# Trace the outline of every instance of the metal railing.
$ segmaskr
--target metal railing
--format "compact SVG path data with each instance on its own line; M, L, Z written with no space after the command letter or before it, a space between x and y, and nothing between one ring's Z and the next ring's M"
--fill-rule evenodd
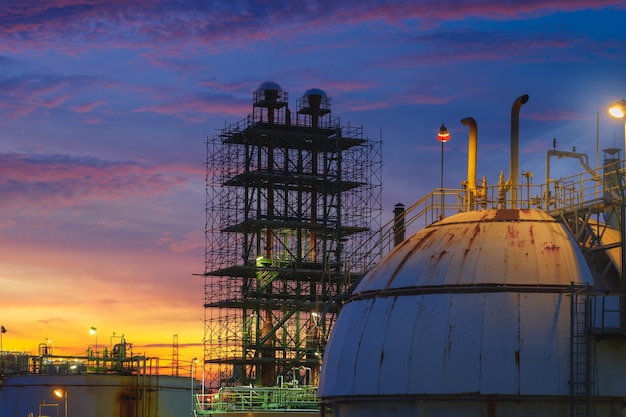
M600 335L618 334L622 335L626 335L626 323L624 315L624 306L626 306L626 295L622 294L613 294L609 295L601 294L594 294L590 296L590 308L589 306L590 317L589 321L590 325L590 330L593 334Z
M548 179L542 184L534 184L529 181L514 187L501 185L487 186L485 181L474 190L465 189L435 189L405 209L403 213L382 226L372 237L377 243L372 250L381 250L383 255L391 251L394 247L397 231L395 226L399 220L403 223L403 234L407 237L432 224L458 213L491 209L517 208L521 209L538 208L555 217L563 213L592 208L600 209L621 203L623 196L623 169L610 170L605 167L594 171L588 171L558 179ZM362 273L370 269L373 265L365 264ZM616 171L619 178L615 180Z
M251 412L265 410L304 411L319 412L319 404L317 398L317 386L287 384L282 386L272 387L255 387L247 386L225 387L220 388L218 392L213 394L195 394L195 415L209 415L230 412Z

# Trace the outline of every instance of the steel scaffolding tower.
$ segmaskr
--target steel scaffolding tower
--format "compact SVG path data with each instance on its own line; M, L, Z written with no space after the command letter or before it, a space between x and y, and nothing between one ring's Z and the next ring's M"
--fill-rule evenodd
M205 287L205 374L207 386L250 384L266 386L296 380L301 384L316 384L325 345L339 308L341 298L381 256L381 251L372 236L380 229L381 207L382 140L373 141L363 137L362 127L340 126L339 119L331 116L330 100L322 90L310 89L296 102L296 114L292 117L288 104L288 95L277 83L265 82L253 94L253 112L243 120L228 126L207 141Z

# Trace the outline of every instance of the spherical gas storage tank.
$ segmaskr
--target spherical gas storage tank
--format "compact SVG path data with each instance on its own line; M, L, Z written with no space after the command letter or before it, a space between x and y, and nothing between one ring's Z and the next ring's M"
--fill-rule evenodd
M461 213L432 224L403 242L367 273L341 311L325 351L318 394L322 401L332 406L335 416L348 417L391 416L508 416L568 416L570 411L570 299L573 286L580 288L592 284L592 276L574 239L561 224L539 209L502 209Z

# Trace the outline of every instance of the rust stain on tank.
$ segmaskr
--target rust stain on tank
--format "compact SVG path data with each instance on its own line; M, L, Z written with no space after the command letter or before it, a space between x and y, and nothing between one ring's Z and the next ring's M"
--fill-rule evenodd
M472 227L468 227L465 234L468 234L469 231L469 241L467 246L468 248L473 246L475 240L477 239L481 232L481 227L479 222Z
M512 240L517 240L519 236L519 230L515 225L511 224L507 226L507 237Z
M483 221L488 220L489 212L487 211L485 211L480 213L480 220L478 221Z
M507 227L507 237L511 245L520 248L524 247L526 244L526 240L520 232L519 222L515 224L509 224Z
M520 220L520 211L516 209L500 209L495 212L494 219L496 221L505 221Z
M450 353L452 349L452 337L454 330L454 324L449 324L448 328L447 341L448 339L447 348L447 355L450 355Z
M398 273L402 268L408 259L412 257L414 253L420 249L422 245L425 241L429 240L430 236L437 230L431 230L426 233L418 240L415 243L411 248L396 266L392 273L390 274L388 279L384 287L387 288L391 285Z
M478 223L474 226L473 231L473 232L470 238L470 246L471 246L473 242L480 233L481 231L480 223L479 225Z
M544 250L541 252L546 253L556 253L560 251L560 247L556 245L553 243L544 242L543 244Z
M470 229L470 228L466 229L464 235L469 231L471 234L469 237L469 241L467 247L464 249L462 257L462 262L464 262L467 258L470 253L475 240L481 232L481 228L479 223L477 223L474 227Z
M415 250L420 248L425 242L429 242L431 240L430 238L436 231L436 229L430 229L416 242L413 249L411 250L415 251Z
M138 408L138 404L140 403L138 389L139 388L124 384L119 387L119 389L116 398L118 416L123 417L134 417L136 416L135 412Z

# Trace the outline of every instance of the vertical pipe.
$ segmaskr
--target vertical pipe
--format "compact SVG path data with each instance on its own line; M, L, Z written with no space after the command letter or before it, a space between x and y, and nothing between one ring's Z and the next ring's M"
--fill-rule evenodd
M259 366L259 374L261 385L270 386L274 380L274 366L273 321L272 308L268 305L264 311L263 324L260 336L260 340L266 339L261 346L256 346L261 352L261 362ZM266 217L270 224L266 229L266 238L265 259L266 257L270 265L263 265L263 273L268 273L266 268L272 264L273 257L274 233L272 225L274 218L275 205L274 198L274 180L270 178L267 185L267 194ZM268 139L267 148L267 170L268 174L273 174L274 168L274 147L271 139ZM266 277L267 283L263 283L265 296L269 301L272 297L273 287L271 278Z
M397 246L405 240L405 206L401 203L395 204L394 213L394 224L393 228L394 232L394 246Z
M274 124L275 118L275 111L278 94L278 90L270 89L266 89L264 92L264 98L265 98L268 115L268 124Z
M314 149L311 153L311 158L312 162L311 171L312 176L315 182L311 188L311 223L314 227L317 223L317 219L318 215L317 210L317 185L318 163L318 155L317 150ZM317 258L317 252L316 247L317 243L315 230L310 230L310 262L316 262Z
M596 167L595 165L596 171L596 175L598 175L598 167L599 169L598 161L599 155L598 155L600 144L600 104L598 101L598 109L596 115ZM596 197L597 199L599 195L598 191L600 186L600 181L596 181ZM624 137L626 137L626 133L624 133ZM626 126L626 123L623 124Z
M257 378L262 386L270 386L274 383L275 377L275 363L274 338L272 312L271 307L264 310L264 319L261 331L260 340L265 339L260 348L261 353L260 374Z
M468 159L467 176L469 200L469 209L473 211L476 191L476 177L477 155L477 125L475 119L468 117L461 120L462 124L470 127L468 146Z
M620 264L620 294L619 298L620 310L620 329L626 329L626 299L624 295L625 283L625 279L624 268L626 264L626 243L624 237L626 214L626 210L623 197L623 190L622 193L622 200L620 204Z
M440 190L443 194L444 180L444 141L441 141L441 166L440 185Z
M274 217L274 186L272 180L270 179L267 186L267 220L271 222ZM269 225L266 232L267 233L266 250L265 257L272 260L273 250L273 228ZM269 174L273 173L274 167L274 148L272 143L268 143L267 150L267 170Z
M322 94L308 94L308 100L309 106L311 110L311 123L313 128L317 128L319 125L320 110L321 106Z
M507 183L511 192L511 208L517 208L517 191L519 171L519 113L522 105L528 101L529 96L526 94L517 98L512 105L511 114L511 138L510 161L510 175L509 180Z
M619 222L620 236L620 248L621 254L620 259L621 261L620 270L620 326L622 329L626 328L626 298L624 295L624 291L626 287L626 276L624 272L626 265L626 239L625 241L626 233L626 195L623 182L622 177L618 175L619 182L620 202L620 218ZM624 115L624 135L625 147L624 151L626 152L626 115ZM622 168L622 163L619 162L618 169Z

